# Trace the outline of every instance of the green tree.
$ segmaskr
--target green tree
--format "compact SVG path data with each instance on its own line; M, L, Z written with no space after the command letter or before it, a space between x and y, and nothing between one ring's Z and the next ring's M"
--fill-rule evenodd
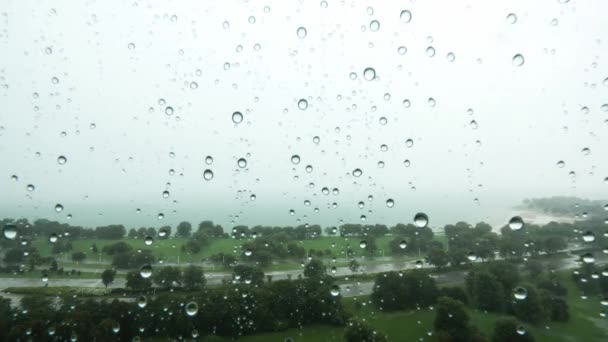
M345 342L384 342L388 341L386 335L373 329L370 325L365 322L358 320L353 319L348 322L345 329L343 338Z
M154 283L162 287L167 287L167 288L171 287L180 286L182 281L182 276L179 268L172 266L166 266L158 269L154 272L153 279Z
M448 253L447 255L446 251L441 248L433 247L435 248L430 249L427 256L428 260L429 263L440 269L448 264L449 260Z
M182 281L185 288L190 289L199 289L205 287L206 280L204 276L204 272L202 267L193 265L189 265L184 269L182 277Z
M435 282L424 270L412 270L401 274L394 272L381 273L376 276L371 296L372 303L382 311L391 311L408 309L412 309L419 306L424 307L434 304L438 296L439 291Z
M478 270L469 272L465 280L467 292L477 308L484 310L497 312L502 310L504 306L504 301L505 295L502 284L500 282L494 275L486 271Z
M78 263L84 261L86 258L86 254L80 251L72 254L72 260Z
M472 332L469 322L469 317L462 302L446 297L439 297L436 312L434 323L434 328L436 332L443 332L450 336L452 342L467 342L471 340Z
M523 335L518 332L518 328L519 324L515 319L511 318L500 318L496 320L493 333L492 342L534 342L534 337L530 332L526 331Z
M523 286L527 291L527 295L525 299L512 301L512 308L515 315L520 320L533 324L537 324L545 322L550 318L551 312L551 308L543 305L543 301L536 287L530 284L524 284Z
M315 279L319 279L325 276L326 276L326 267L320 259L313 259L306 265L303 273L305 277Z
M142 278L139 271L131 271L126 274L126 287L131 289L140 291L148 289L152 287L152 281L148 278Z
M258 286L262 286L264 279L264 274L262 270L256 267L245 265L238 265L233 268L233 274L235 280L242 283L255 285Z
M360 268L360 264L354 259L353 259L349 262L349 266L348 266L352 273L357 273Z
M187 221L183 221L178 224L178 225L176 229L176 233L175 235L176 237L180 237L187 238L191 236L192 229L192 225L188 222Z
M107 288L109 284L113 283L114 279L115 279L116 271L111 269L107 269L102 272L101 277L102 282L105 286Z

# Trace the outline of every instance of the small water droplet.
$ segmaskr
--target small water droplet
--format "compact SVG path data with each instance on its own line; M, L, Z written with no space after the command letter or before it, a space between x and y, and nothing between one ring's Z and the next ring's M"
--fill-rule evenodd
M360 177L362 174L362 170L357 168L358 169L353 170L352 174L353 174L354 177Z
M187 315L191 317L196 315L197 314L199 309L197 303L193 301L186 304L185 310Z
M400 18L401 22L406 23L410 23L412 18L412 15L410 11L408 10L402 10L400 14Z
M377 32L380 28L380 24L378 20L372 20L369 25L370 29L370 31L375 32Z
M238 124L242 122L243 120L243 116L241 112L237 111L232 114L232 121L236 124Z
M376 77L376 73L375 69L369 67L365 69L363 73L364 77L367 81L371 81L375 79Z
M516 14L512 13L510 13L506 16L506 20L508 24L515 24L517 22L517 18Z
M208 181L212 180L214 176L213 171L209 169L205 169L203 173L203 178Z
M394 200L392 199L387 199L386 202L386 206L389 208L393 208L394 206Z
M428 46L426 50L426 55L429 57L434 57L436 52L435 51L434 47L430 46Z
M247 160L243 158L239 158L237 162L238 167L241 168L245 168L247 165Z
M63 211L64 208L63 205L59 204L56 204L54 208L57 213L58 211L58 213L62 211Z
M297 36L302 39L306 37L307 35L307 29L304 27L299 27L297 30Z
M513 65L518 67L523 65L525 61L523 55L519 54L517 54L513 56L512 61Z
M165 114L169 116L173 115L174 113L174 109L170 106L169 106L165 108Z

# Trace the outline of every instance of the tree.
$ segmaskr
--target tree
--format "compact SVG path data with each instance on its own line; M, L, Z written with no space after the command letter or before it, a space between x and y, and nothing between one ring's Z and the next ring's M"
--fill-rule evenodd
M451 341L458 342L467 342L471 340L472 330L469 324L469 317L462 302L446 297L439 297L434 324L434 328L436 332L443 332L451 337Z
M320 259L312 259L305 267L305 268L303 273L305 277L315 279L319 279L325 276L327 271L326 272L326 267Z
M436 247L429 250L427 258L429 263L440 269L448 264L449 259L447 254L446 251L441 248L436 248Z
M534 338L530 332L526 331L523 335L518 332L518 328L519 324L515 319L511 318L500 318L495 321L494 331L493 335L492 342L533 342Z
M543 246L542 246L546 252L550 254L553 253L563 250L567 248L567 244L564 238L562 237L556 236L552 236L543 241Z
M172 266L166 266L161 268L154 272L153 279L154 283L162 287L172 287L180 285L182 280L180 269L176 267Z
M16 248L12 248L7 251L4 256L4 262L8 264L15 264L20 263L23 261L24 257L24 251L20 249Z
M356 273L359 269L360 268L360 264L354 259L353 259L349 262L349 266L348 266L352 273Z
M351 319L347 324L344 333L344 342L384 342L388 341L387 337L383 333L376 331L370 326L365 322L359 320Z
M451 287L447 286L441 288L440 295L443 296L451 298L459 301L466 305L468 304L469 300L467 294L463 288L458 286L455 286Z
M81 262L86 259L86 254L82 252L79 251L72 254L72 260L78 263Z
M264 278L264 274L262 270L256 267L245 265L236 265L233 270L234 279L239 282L259 286L263 284Z
M182 277L182 281L185 288L190 289L199 289L205 287L206 280L204 276L204 272L202 267L193 265L189 265L184 269Z
M478 309L497 312L502 310L504 306L504 301L505 295L502 284L500 282L494 275L486 271L477 270L477 271L470 271L465 280L467 292Z
M408 309L412 309L419 306L424 307L431 305L435 303L439 293L437 286L434 279L430 277L426 271L420 270L415 270L402 273L393 272L381 273L376 276L371 295L372 303L382 311L391 311Z
M148 278L142 278L139 271L131 271L126 274L126 287L131 289L140 291L142 290L146 290L152 287L152 281Z
M192 229L192 225L188 222L187 221L183 221L178 224L178 225L176 229L176 233L175 236L177 237L181 237L186 238L190 237Z
M539 293L533 285L527 284L523 285L527 292L527 295L525 299L514 301L512 307L514 313L517 318L525 322L533 324L538 324L546 321L550 318L551 312L551 308L545 306Z
M109 284L113 283L114 279L115 279L116 271L111 269L107 269L103 271L101 275L102 282L105 286L107 288Z

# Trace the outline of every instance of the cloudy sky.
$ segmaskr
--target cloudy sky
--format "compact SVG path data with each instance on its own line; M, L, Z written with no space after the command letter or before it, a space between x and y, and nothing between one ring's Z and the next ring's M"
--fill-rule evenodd
M87 226L116 223L132 226L153 226L211 219L228 226L235 224L286 224L360 222L362 214L372 223L410 222L415 212L426 212L433 226L461 220L505 223L513 212L509 208L527 197L565 195L599 199L607 198L608 73L608 22L606 1L336 1L62 1L4 0L0 12L0 217L49 218ZM243 121L235 124L232 113L242 112ZM212 170L213 178L205 181L204 170ZM387 199L395 200L392 209L386 206ZM56 213L55 204L61 204L65 210Z

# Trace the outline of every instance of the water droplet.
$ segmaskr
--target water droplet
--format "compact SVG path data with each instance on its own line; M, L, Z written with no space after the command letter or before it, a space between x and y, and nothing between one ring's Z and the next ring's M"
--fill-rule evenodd
M414 217L414 222L417 227L422 228L426 227L428 224L428 217L426 214L422 213L417 213Z
M563 168L565 166L565 162L562 160L561 160L557 162L557 167L559 168Z
M168 198L170 196L170 192L166 190L164 192L163 190L162 197L164 198Z
M386 202L386 206L389 208L393 208L394 206L394 200L392 199L387 199Z
M450 62L454 62L455 60L455 54L453 52L449 52L446 56L447 61Z
M360 241L360 245L359 243L360 248L362 248L362 249L367 247L367 242L364 240Z
M406 147L410 148L412 147L414 143L412 139L407 139L405 143Z
M306 37L307 35L307 29L304 27L299 27L297 30L297 36L302 39Z
M195 316L198 312L199 309L197 303L193 301L186 304L185 310L187 315L193 317L191 316Z
M205 158L205 162L207 165L211 165L213 162L213 157L209 156L206 156Z
M308 173L312 173L313 169L313 168L311 165L307 165L305 168L306 172Z
M410 11L408 10L402 10L400 14L400 18L401 22L405 23L409 23L411 21L412 17L412 15Z
M148 235L148 236L145 237L144 242L145 245L149 246L153 244L153 237L152 237Z
M472 120L469 124L472 129L476 130L478 127L478 125L476 121L474 120Z
M241 159L238 159L237 164L239 168L245 168L247 165L247 160L243 158L239 158Z
M152 274L152 267L150 264L146 264L146 265L141 266L140 271L140 276L145 279L150 278L150 277Z
M297 104L297 105L300 110L306 110L308 107L308 103L306 99L300 99Z
M142 308L142 309L146 307L147 303L147 298L144 296L142 295L138 297L137 302L138 307Z
M243 120L243 116L241 112L240 112L237 111L232 114L232 121L236 124L238 124L242 122Z
M371 81L375 79L376 77L376 73L375 69L369 67L365 69L363 73L364 77L367 81Z
M512 61L513 65L518 67L523 65L525 61L523 55L519 54L517 54L513 56Z
M595 241L595 236L593 232L591 231L585 231L583 234L583 240L586 242L591 242Z
M292 164L296 165L300 163L300 159L299 155L293 155L292 154L291 159Z
M331 287L330 294L335 297L339 295L340 295L340 289L338 285L334 285Z
M323 8L327 8L328 6L328 2L324 0L320 2L320 7Z
M136 46L135 45L133 42L130 42L128 45L128 49L130 50L134 50Z
M247 256L251 256L252 254L252 250L250 249L246 249L245 251L245 255Z
M473 261L477 260L477 257L475 253L471 251L467 255L467 257L469 261Z
M436 100L434 98L430 97L431 98L428 98L427 102L430 107L435 107L436 105Z
M56 77L52 77L51 80L52 84L56 84L55 85L59 83L59 79Z
M112 324L112 328L111 328L113 333L118 333L120 330L120 325L117 321L113 321Z
M59 156L57 159L57 163L61 165L62 165L66 164L67 160L68 159L64 156Z
M58 211L58 213L62 211L63 211L64 208L63 205L59 204L56 204L54 208L57 213Z
M51 233L48 239L49 242L52 243L56 243L58 240L58 235L55 233Z
M255 201L257 198L255 194L251 194L250 199L251 201Z
M357 168L358 169L353 170L352 174L353 174L354 177L360 177L362 174L362 170Z
M410 160L406 159L403 163L405 167L409 167L411 164Z
M517 22L517 18L516 14L512 13L510 13L506 16L506 20L508 24L515 24Z
M421 260L417 260L415 263L415 267L419 269L421 269L423 265L423 262Z
M158 236L161 238L167 237L168 235L168 229L164 227L162 227L159 229Z
M411 103L409 99L404 99L402 103L405 108L409 108L411 105Z
M313 143L318 144L320 143L320 137L318 136L314 136L313 139Z
M522 287L516 287L513 292L514 298L518 300L523 300L527 298L528 293L526 288Z
M595 262L595 258L593 254L589 252L584 254L583 254L582 258L583 262L588 264L593 263Z
M525 335L526 333L525 327L522 325L518 325L516 329L517 334L521 335Z
M255 24L256 20L257 19L253 16L251 16L248 18L248 22L251 24Z
M173 115L174 113L174 109L170 106L169 106L165 108L165 114L169 116Z
M379 30L380 26L380 24L378 20L372 20L369 25L371 31L373 32L377 32Z
M584 155L589 155L591 153L589 148L586 147L581 150L581 151L583 154Z
M428 46L426 50L426 55L429 57L434 57L436 52L435 51L434 47L430 46Z
M203 173L203 178L208 181L212 180L214 176L213 171L209 169L205 169Z
M515 216L511 218L508 224L509 228L513 230L519 230L523 228L524 227L524 223L523 219L519 216Z
M402 240L399 245L399 246L401 249L405 249L407 246L407 244L405 240Z
M35 186L31 184L28 184L26 187L27 191L31 192L35 190Z
M14 225L5 225L3 228L3 234L6 239L13 240L16 238L17 234L17 227Z
M190 88L193 89L193 90L198 88L198 83L194 81L190 83Z
M157 219L159 220L163 220L164 218L164 214L162 213L158 213L157 215Z

